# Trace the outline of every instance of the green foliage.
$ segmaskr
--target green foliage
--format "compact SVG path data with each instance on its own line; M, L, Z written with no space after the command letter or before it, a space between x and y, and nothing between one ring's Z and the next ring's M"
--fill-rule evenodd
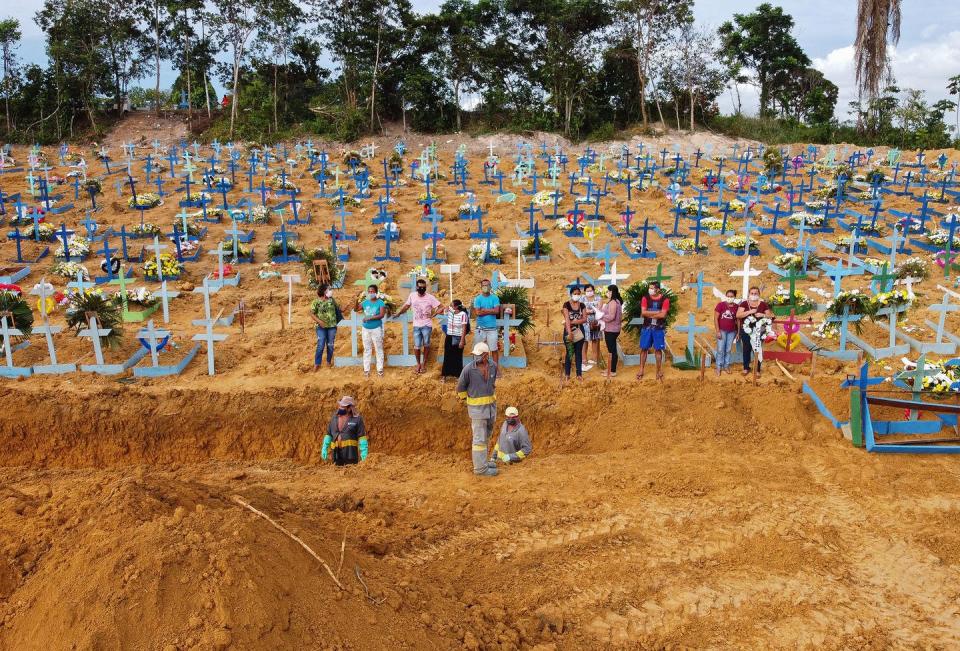
M753 69L760 87L760 114L765 115L769 111L771 96L784 86L798 71L806 68L811 62L791 33L794 24L792 17L781 8L765 3L759 5L752 14L735 14L732 22L725 22L719 29L725 55L744 68Z
M776 147L768 147L763 154L763 159L765 171L768 176L776 176L783 172L785 163L782 151Z
M641 299L648 295L649 280L640 280L627 287L623 294L624 302L623 309L624 329L638 336L640 332L640 325L629 325L630 320L641 318ZM661 283L661 293L671 302L665 320L666 327L670 327L676 320L679 310L679 302L676 293L665 284Z
M34 319L32 312L29 306L22 296L10 291L4 290L0 292L0 313L10 312L12 316L8 321L9 325L21 331L24 336L29 335L32 331L32 327Z
M672 366L678 370L691 371L695 371L700 369L701 361L701 356L700 352L696 350L692 351L688 348L685 347L684 360L680 362L672 362Z
M321 259L326 260L328 269L330 270L331 281L334 285L342 283L346 274L346 269L343 263L335 259L332 250L328 248L315 248L302 251L300 256L305 268L305 272L309 279L309 287L316 288L318 284L313 264L314 260Z
M523 287L500 287L496 293L502 305L511 304L515 306L515 312L511 317L521 320L521 324L514 329L523 337L534 325L532 320L533 312L529 299L529 293L527 289Z
M552 243L545 239L539 237L539 254L542 256L549 256L552 252ZM535 255L536 248L534 238L527 239L523 250L522 251L522 255L529 256Z
M85 290L71 295L70 302L65 314L67 325L77 333L89 326L87 314L92 312L96 315L98 327L102 329L110 329L109 333L101 338L101 342L112 348L117 348L122 337L122 319L120 306L101 292Z

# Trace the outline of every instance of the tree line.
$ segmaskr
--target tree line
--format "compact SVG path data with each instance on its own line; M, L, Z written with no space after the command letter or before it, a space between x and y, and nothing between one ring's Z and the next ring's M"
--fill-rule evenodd
M553 130L573 139L609 137L629 126L649 129L654 122L689 130L703 124L732 129L737 122L719 116L717 98L729 92L737 116L741 114L740 85L751 82L759 89L760 117L766 123L804 130L811 140L837 137L842 127L834 117L839 89L816 69L793 35L794 19L781 8L766 3L711 30L695 24L692 0L446 0L436 12L417 13L406 0L47 0L34 19L46 36L47 65L20 63L16 51L22 30L15 19L0 20L5 138L47 143L102 131L123 109L126 99L159 111L186 102L192 120L211 137L261 139L316 133L345 141L379 131L390 121L421 132L508 130ZM856 108L851 125L855 137L891 140L920 132L924 143L950 143L944 115L957 107L948 99L930 105L915 91L900 91L889 77L883 92L874 92ZM178 73L171 88L161 88L161 69L165 63ZM219 80L229 97L220 111L214 82Z

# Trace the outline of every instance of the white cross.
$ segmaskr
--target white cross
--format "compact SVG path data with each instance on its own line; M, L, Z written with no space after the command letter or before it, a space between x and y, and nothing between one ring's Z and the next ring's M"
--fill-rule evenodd
M5 311L0 318L0 333L2 333L3 343L6 359L6 364L8 368L13 368L11 336L23 336L22 331L14 327L12 323L8 322L8 315L12 322L12 315Z
M743 277L742 296L746 297L749 292L750 278L759 276L761 274L761 270L755 269L750 266L751 256L747 255L742 270L735 271L730 273L731 277Z
M163 279L159 292L158 292L161 298L163 319L164 323L169 323L169 300L178 296L179 296L179 291L168 291L167 286L167 281Z
M146 327L138 331L137 338L146 339L149 345L149 349L151 354L152 366L156 368L159 364L158 353L159 340L169 336L170 332L166 330L155 328L153 320L149 319Z
M921 281L923 279L911 276L906 277L901 279L896 280L894 284L897 285L905 285L907 289L908 298L912 301L915 297L913 289L913 284Z
M157 278L162 281L163 279L160 254L162 250L168 249L167 245L163 245L159 244L159 236L154 235L154 244L143 247L154 252L157 269Z
M522 252L527 242L525 239L510 240L510 246L517 249L517 274L516 279L511 279L504 277L506 284L512 287L518 287L533 288L535 284L534 278L522 278L521 270Z
M98 325L96 315L91 313L88 318L88 328L81 330L76 334L81 337L86 337L91 339L93 344L95 357L97 365L104 366L104 361L101 343L101 338L110 334L111 329L101 329Z
M39 296L39 307L43 321L47 322L48 318L47 303L47 298L54 290L53 285L45 281L45 277L43 277L40 282L35 285L30 292L31 295Z
M210 321L211 317L210 306L210 295L215 292L209 285L207 276L203 278L202 286L194 289L194 293L201 293L204 298L204 314L205 318L201 320L194 320L192 325L203 325L206 321Z
M298 274L281 274L281 279L288 284L288 326L291 325L292 319L292 293L293 283L301 283L301 276Z
M612 285L616 286L620 280L626 280L629 276L629 274L617 274L617 262L612 260L609 273L602 274L597 280L608 282Z
M440 264L440 274L448 274L450 290L450 302L452 305L453 297L453 274L460 272L460 264Z
M216 250L208 252L208 255L216 255L218 258L218 279L221 283L224 278L224 266L223 259L225 252L222 247L223 242L219 242ZM236 242L236 239L233 240Z
M208 375L213 376L215 373L214 342L226 340L229 335L214 333L213 328L218 319L207 319L199 323L205 327L205 332L197 334L192 337L192 341L202 341L206 343L207 348L208 370ZM194 324L199 324L195 321Z

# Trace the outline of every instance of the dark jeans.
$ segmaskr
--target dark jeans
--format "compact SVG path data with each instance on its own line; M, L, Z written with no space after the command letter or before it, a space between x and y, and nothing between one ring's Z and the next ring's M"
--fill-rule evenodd
M326 356L328 365L332 364L334 352L334 345L337 327L327 328L316 326L317 343L314 361L316 366L321 365L324 347L326 347L327 354Z
M617 340L621 332L604 332L604 338L607 350L611 356L610 373L616 373L618 363Z
M583 339L578 342L571 342L575 355L576 373L577 377L582 377L582 370L583 350L585 339ZM571 368L571 359L568 347L564 362L564 371L567 378L570 378ZM569 340L565 331L563 339L566 344Z
M742 362L744 371L749 371L751 368L752 353L753 353L749 335L741 331L740 336L740 340L742 351ZM760 364L758 361L757 367L758 373L760 370Z

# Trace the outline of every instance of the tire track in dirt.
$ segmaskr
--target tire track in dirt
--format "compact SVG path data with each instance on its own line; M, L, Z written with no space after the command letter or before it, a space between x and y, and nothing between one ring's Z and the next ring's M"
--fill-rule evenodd
M896 538L897 532L892 530L882 538L859 532L884 530L879 523L874 527L864 526L873 520L871 512L847 497L831 475L831 471L820 461L808 462L804 463L811 477L825 491L820 507L839 522L837 532L850 552L847 556L852 581L860 586L860 595L866 594L870 609L882 613L884 620L895 622L896 626L891 632L902 642L919 644L934 632L943 640L960 643L960 608L958 604L960 573L941 563L926 550ZM862 590L862 584L872 586L873 590Z

